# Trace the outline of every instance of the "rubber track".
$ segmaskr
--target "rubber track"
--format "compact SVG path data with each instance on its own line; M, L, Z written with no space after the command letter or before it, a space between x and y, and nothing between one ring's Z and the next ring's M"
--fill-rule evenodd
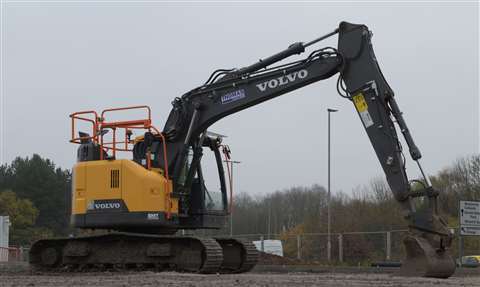
M259 253L257 249L254 244L250 241L244 239L227 237L225 238L215 238L218 242L223 240L228 241L234 241L241 246L243 256L241 265L238 269L232 270L226 269L222 269L221 272L225 274L234 273L241 273L250 271L258 263L259 257Z
M221 247L213 238L197 238L193 238L201 241L204 246L204 262L199 272L206 274L211 273L215 273L219 272L223 259L223 255Z
M246 253L245 258L245 260L242 264L241 268L237 270L235 270L235 273L241 273L250 271L257 263L259 259L259 253L257 249L254 244L250 241L249 241L242 239L236 239L237 241L243 245L245 253Z
M195 272L207 274L219 272L223 259L223 253L220 245L214 238L203 238L187 236L188 237L174 237L128 233L116 233L114 234L105 234L101 235L72 238L73 239L81 239L94 240L95 237L101 238L101 237L118 235L121 236L130 236L138 238L159 238L163 239L167 238L176 239L187 239L199 241L203 246L203 263L199 270ZM106 264L63 264L53 267L45 266L38 263L29 262L33 269L33 270L43 272L60 272L83 271L94 272L109 269L119 271L125 271L153 269L146 264L141 263L132 265ZM43 244L61 249L66 245L70 238L53 238L55 239L41 240ZM183 272L190 272L179 267L171 267L165 269ZM35 257L30 254L30 258Z

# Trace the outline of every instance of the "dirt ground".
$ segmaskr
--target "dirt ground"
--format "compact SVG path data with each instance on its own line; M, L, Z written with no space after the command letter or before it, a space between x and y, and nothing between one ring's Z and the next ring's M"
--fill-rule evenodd
M410 278L394 276L389 274L339 274L283 273L252 273L232 275L204 275L167 272L156 273L152 272L142 272L127 274L116 273L55 275L19 275L11 274L0 276L0 286L117 286L232 286L346 286L350 287L363 286L373 287L378 286L453 286L480 286L480 277L455 277L444 280L420 278Z
M350 287L365 286L371 287L380 286L403 286L407 287L420 286L424 287L435 286L480 286L480 270L471 270L465 274L461 272L448 279L411 278L396 276L394 272L368 269L331 269L311 270L314 272L289 272L288 266L281 271L269 272L263 269L244 274L224 275L206 275L169 272L106 272L86 273L34 274L24 267L11 267L7 269L0 269L0 286L104 286L108 287L115 286L180 286L184 287L193 286L332 286L339 287L346 286Z

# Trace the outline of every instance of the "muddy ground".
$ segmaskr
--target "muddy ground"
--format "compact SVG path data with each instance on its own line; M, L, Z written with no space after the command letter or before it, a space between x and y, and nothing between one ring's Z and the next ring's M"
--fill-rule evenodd
M323 268L311 269L309 273L299 268L290 270L288 266L281 268L266 268L256 269L252 272L243 274L225 275L206 275L169 272L113 272L73 273L65 274L33 273L25 266L4 266L0 270L0 286L107 286L203 286L333 286L337 287L346 286L350 287L363 286L373 287L378 286L406 286L410 287L417 286L427 287L432 286L480 286L480 270L469 270L457 272L454 276L448 279L407 278L395 275L395 269L361 268Z

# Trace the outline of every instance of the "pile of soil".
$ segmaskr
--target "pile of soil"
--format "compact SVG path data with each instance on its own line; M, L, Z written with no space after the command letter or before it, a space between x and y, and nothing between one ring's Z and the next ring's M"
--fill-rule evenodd
M260 254L258 264L261 265L294 265L303 263L300 260L289 258L284 257L267 253L259 251Z

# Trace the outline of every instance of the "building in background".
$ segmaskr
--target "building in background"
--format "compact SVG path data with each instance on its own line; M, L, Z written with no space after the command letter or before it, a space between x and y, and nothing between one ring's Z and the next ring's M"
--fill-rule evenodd
M9 244L9 230L10 224L9 217L7 216L0 216L0 262L6 262L8 261L8 257L9 249L8 250Z

